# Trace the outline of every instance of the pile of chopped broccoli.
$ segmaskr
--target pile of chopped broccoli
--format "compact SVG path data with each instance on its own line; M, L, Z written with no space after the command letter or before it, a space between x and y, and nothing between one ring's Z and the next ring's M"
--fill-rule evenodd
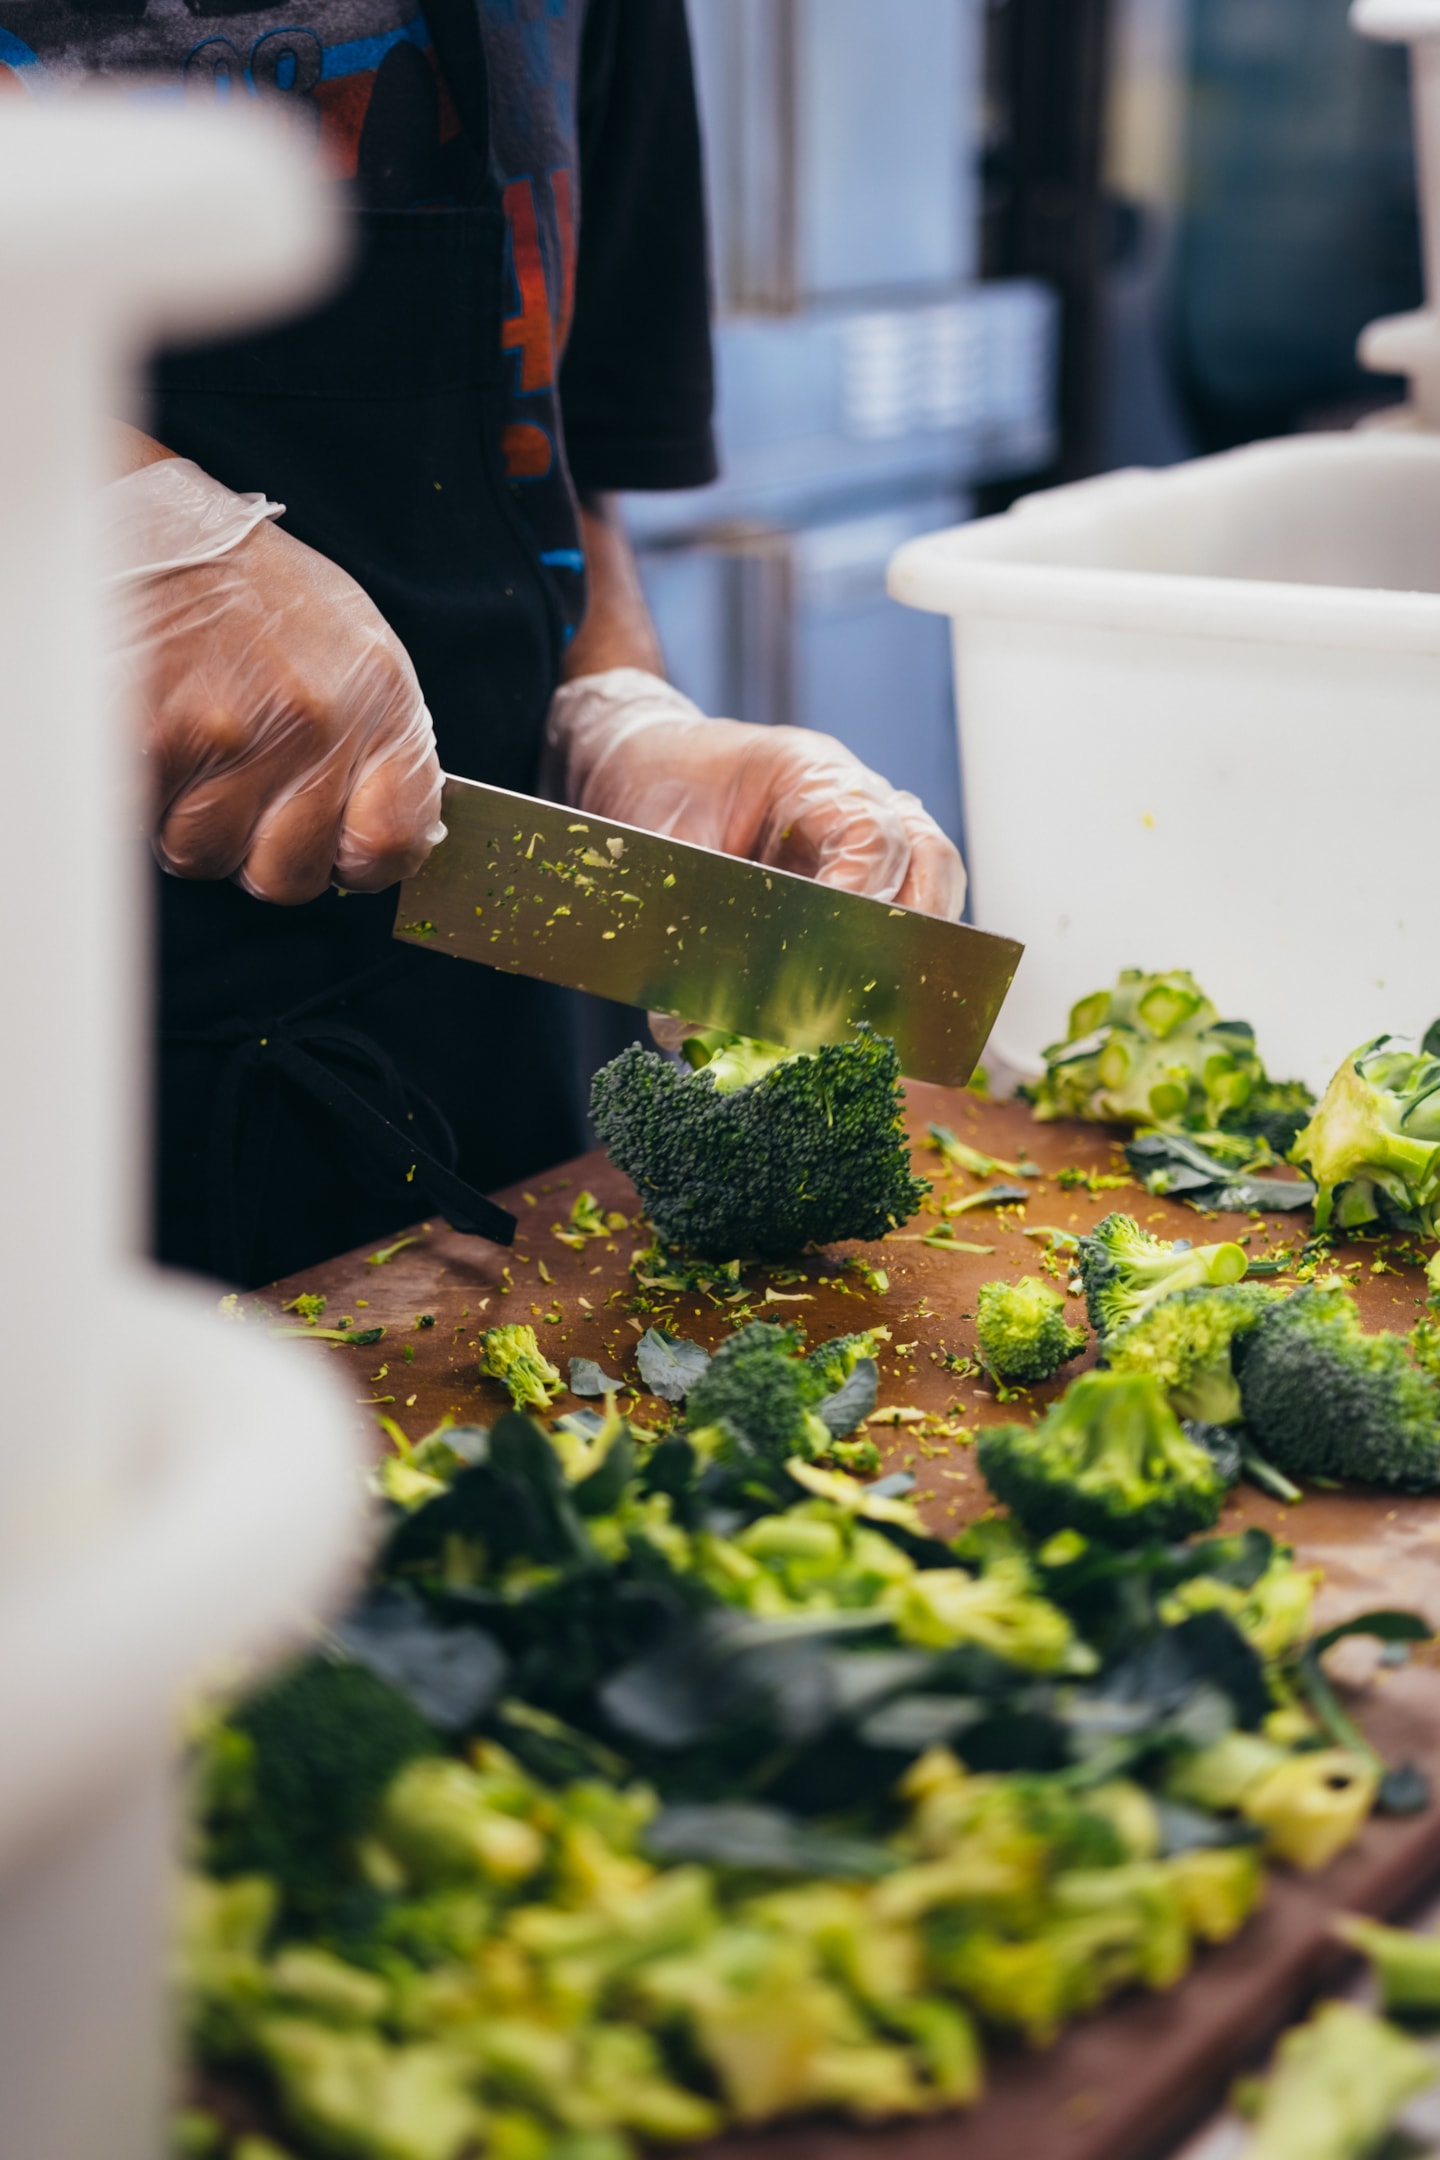
M1268 1308L1243 1343L1239 1364L1243 1418L1258 1448L1290 1476L1348 1480L1413 1491L1433 1490L1440 1482L1440 1380L1414 1360L1404 1336L1363 1333L1353 1302L1342 1285L1310 1285Z
M913 1214L930 1186L913 1173L900 1117L899 1068L893 1044L862 1025L852 1040L807 1054L783 1052L733 1036L702 1038L686 1047L692 1056L710 1053L701 1069L684 1072L662 1054L633 1045L595 1076L590 1107L596 1129L616 1165L632 1179L662 1242L716 1260L777 1256L849 1238L878 1238Z
M1231 1364L1235 1341L1257 1326L1265 1309L1282 1294L1272 1286L1236 1282L1216 1288L1201 1286L1171 1294L1127 1326L1106 1338L1105 1356L1108 1367L1115 1372L1148 1373L1160 1383L1179 1419L1226 1427L1242 1418L1240 1387Z
M1179 1538L1215 1523L1226 1491L1225 1478L1207 1451L1186 1437L1159 1384L1148 1375L1099 1371L1081 1375L1039 1423L985 1428L978 1441L978 1462L987 1484L1033 1537L1043 1538L1067 1528L1120 1546L1157 1538Z
M1418 2042L1357 2005L1330 2000L1281 2040L1273 2069L1262 2090L1253 2134L1244 2150L1244 2160L1367 2160L1378 2152L1407 2102L1435 2082L1436 2060Z
M1071 1326L1065 1320L1063 1299L1039 1277L1029 1277L1016 1282L994 1281L981 1286L978 1299L978 1346L984 1363L1001 1383L1026 1386L1045 1382L1086 1347L1085 1329Z
M503 1383L516 1408L548 1409L557 1396L564 1391L564 1383L558 1370L543 1354L532 1326L510 1322L489 1328L482 1339L480 1372Z
M1182 1125L1190 1129L1244 1132L1273 1146L1286 1147L1311 1106L1312 1098L1300 1082L1271 1082L1256 1052L1254 1030L1245 1022L1220 1020L1216 1008L1187 971L1158 974L1123 970L1116 986L1081 999L1071 1011L1066 1038L1045 1050L1046 1072L1028 1095L1038 1120L1077 1117L1099 1122Z
M1421 1229L1426 1235L1440 1235L1440 1059L1397 1038L1381 1037L1355 1051L1336 1072L1311 1120L1295 1139L1289 1159L1309 1171L1318 1188L1315 1210L1316 1229L1350 1229L1378 1220Z
M1092 1232L1078 1240L1076 1257L1091 1324L1102 1341L1134 1323L1155 1306L1185 1289L1238 1284L1246 1273L1248 1262L1243 1247L1229 1242L1195 1248L1180 1240L1169 1242L1154 1238L1127 1214L1111 1213Z

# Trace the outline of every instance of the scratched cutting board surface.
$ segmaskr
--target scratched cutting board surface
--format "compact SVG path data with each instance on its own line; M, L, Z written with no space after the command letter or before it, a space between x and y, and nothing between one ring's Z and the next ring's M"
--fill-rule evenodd
M1226 1949L1203 1953L1192 1975L1173 1994L1132 1996L1074 2028L1043 2056L996 2052L983 2105L968 2115L865 2132L822 2121L728 2139L706 2152L724 2160L857 2160L880 2144L895 2160L1141 2160L1164 2151L1318 1984L1342 1967L1327 1943L1327 1916L1350 1907L1392 1916L1440 1878L1440 1807L1416 1818L1373 1822L1349 1854L1317 1881L1277 1876L1265 1911ZM1023 1153L1047 1174L1026 1180L1031 1196L1023 1209L973 1209L953 1219L956 1237L991 1249L968 1254L927 1248L919 1239L937 1225L926 1213L877 1246L851 1247L783 1269L754 1270L745 1278L763 1316L801 1320L812 1340L884 1324L893 1340L881 1349L881 1409L927 1413L927 1421L872 1427L888 1468L914 1469L931 1526L945 1535L984 1510L989 1501L958 1430L1024 1413L996 1403L984 1383L958 1378L939 1361L973 1349L976 1295L982 1281L1036 1272L1046 1241L1025 1234L1044 1225L1079 1232L1122 1207L1161 1237L1244 1238L1256 1255L1304 1236L1309 1216L1214 1217L1154 1199L1136 1187L1090 1191L1060 1184L1060 1170L1124 1173L1111 1134L1076 1124L1038 1125L1024 1106L913 1084L908 1091L911 1127L921 1143L928 1122L947 1123L962 1140L1011 1164ZM328 1298L323 1322L385 1328L373 1347L297 1345L296 1355L328 1357L350 1386L357 1423L375 1445L381 1413L417 1437L447 1416L490 1423L505 1406L499 1386L478 1376L477 1339L486 1325L527 1320L563 1374L573 1354L597 1358L608 1371L636 1380L632 1348L645 1326L656 1320L714 1348L729 1332L729 1315L699 1296L675 1299L666 1315L628 1313L631 1254L644 1242L634 1191L598 1152L498 1196L521 1219L513 1252L432 1223L376 1265L375 1249L352 1253L241 1302L250 1324L262 1324L301 1290ZM1286 1508L1245 1487L1227 1508L1222 1528L1259 1521L1327 1574L1318 1611L1323 1621L1380 1604L1413 1606L1440 1628L1440 1500L1316 1492ZM1348 1668L1354 1703L1377 1746L1424 1763L1440 1793L1440 1673L1427 1664L1378 1670L1369 1659ZM1361 1263L1351 1277L1367 1327L1408 1327L1424 1295L1418 1268L1376 1270L1373 1245L1339 1248L1335 1263ZM627 1227L576 1252L553 1234L582 1189L627 1218ZM936 1181L931 1207L979 1190L987 1181L945 1171L935 1150L917 1145L916 1164ZM885 1270L890 1288L883 1296L840 1269L845 1249ZM637 1417L663 1408L641 1396Z

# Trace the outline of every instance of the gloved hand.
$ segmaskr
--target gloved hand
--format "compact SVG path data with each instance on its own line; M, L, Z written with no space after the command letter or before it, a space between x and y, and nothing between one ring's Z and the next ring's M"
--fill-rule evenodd
M664 680L632 667L574 679L555 693L548 720L546 780L550 793L586 811L947 918L958 918L967 888L961 856L912 794L894 789L827 734L799 728L756 726L707 716Z
M416 871L445 830L439 817L441 779L431 722L408 654L360 587L339 567L268 522L283 511L259 496L236 496L185 460L163 458L106 489L121 664L140 710L151 788L155 853L166 870L191 879L233 878L257 898L293 905L315 897L332 882L354 890L377 891Z

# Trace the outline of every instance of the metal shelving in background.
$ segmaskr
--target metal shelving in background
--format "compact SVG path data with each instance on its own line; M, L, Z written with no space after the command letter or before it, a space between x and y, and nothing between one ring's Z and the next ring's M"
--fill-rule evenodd
M1053 287L1035 275L981 280L982 170L991 133L986 55L996 28L982 0L691 0L707 158L716 280L721 482L695 494L628 497L626 510L673 677L709 711L829 729L899 785L911 787L958 840L962 818L945 627L895 607L883 593L885 563L902 539L968 516L976 486L1052 467L1058 456L1056 369L1060 310Z

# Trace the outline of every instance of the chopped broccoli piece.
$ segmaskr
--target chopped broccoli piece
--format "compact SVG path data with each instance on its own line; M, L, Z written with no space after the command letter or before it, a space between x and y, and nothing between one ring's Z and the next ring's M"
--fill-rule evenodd
M546 1854L546 1841L538 1829L507 1805L514 1796L498 1782L452 1759L437 1757L412 1762L386 1791L376 1825L382 1844L402 1865L413 1884L422 1890L481 1881L506 1886L524 1882L536 1873Z
M988 1486L1034 1537L1043 1538L1068 1528L1124 1546L1154 1538L1179 1538L1215 1524L1227 1486L1211 1455L1186 1438L1158 1383L1144 1374L1094 1372L1081 1375L1036 1426L995 1426L980 1433L978 1460Z
M1035 1671L1053 1671L1073 1666L1076 1648L1070 1622L1060 1608L1034 1593L1024 1561L997 1561L978 1578L959 1568L929 1568L916 1571L894 1587L886 1599L900 1638L926 1648L946 1649L975 1642L1006 1662Z
M1309 1105L1302 1083L1271 1083L1256 1052L1253 1029L1245 1022L1220 1020L1216 1007L1186 970L1154 975L1130 968L1122 972L1116 986L1081 999L1071 1011L1066 1038L1045 1050L1046 1074L1028 1094L1039 1120L1076 1116L1098 1122L1181 1124L1193 1129L1226 1128L1266 1133Z
M289 1672L234 1713L229 1728L250 1742L245 1806L221 1809L215 1826L212 1865L225 1876L257 1870L276 1877L292 1900L304 1906L327 1897L348 1866L348 1843L365 1830L382 1793L403 1764L436 1751L437 1737L407 1700L365 1668L316 1660Z
M1267 1851L1307 1873L1322 1870L1351 1844L1371 1812L1379 1788L1380 1770L1347 1749L1327 1748L1292 1755L1243 1793L1240 1804L1244 1817L1264 1830Z
M725 1458L758 1455L777 1463L794 1456L811 1461L831 1448L831 1433L816 1413L816 1406L830 1391L823 1370L803 1356L803 1336L798 1328L778 1323L754 1322L738 1331L722 1344L686 1400L687 1426L691 1434L719 1431L719 1453Z
M631 1177L662 1241L716 1260L780 1255L846 1238L878 1238L913 1214L930 1185L913 1174L900 1118L898 1063L893 1044L862 1025L852 1040L810 1053L778 1053L737 1038L720 1038L703 1068L683 1073L663 1055L633 1045L595 1076L591 1108L596 1130L618 1167Z
M1050 1379L1063 1365L1086 1348L1086 1330L1066 1324L1062 1297L1037 1276L1015 1282L995 1281L982 1285L978 1297L978 1343L984 1361L1001 1383L1029 1386Z
M1431 2054L1416 2041L1357 2005L1333 2001L1324 2003L1306 2023L1289 2031L1279 2043L1274 2070L1265 2084L1254 2133L1245 2149L1244 2160L1371 2160L1407 2102L1434 2082L1437 2067Z
M502 1324L489 1328L483 1337L480 1372L503 1383L517 1408L547 1409L565 1388L559 1370L545 1358L532 1327L521 1324Z
M1344 1915L1334 1923L1335 1934L1370 1960L1379 1986L1382 2010L1388 2015L1433 2019L1440 2011L1440 1936L1385 1926L1364 1916Z
M1349 1295L1340 1285L1311 1285L1268 1309L1242 1347L1240 1382L1245 1421L1259 1449L1289 1475L1347 1479L1417 1492L1440 1486L1440 1380L1416 1364L1402 1335L1364 1333Z
M1169 1242L1155 1239L1130 1216L1113 1212L1077 1243L1077 1261L1092 1326L1102 1340L1134 1322L1162 1300L1190 1288L1237 1284L1249 1265L1243 1248L1231 1242L1195 1248L1182 1241Z
M1236 1337L1256 1327L1267 1305L1282 1295L1274 1287L1236 1282L1216 1288L1198 1287L1172 1295L1106 1340L1106 1362L1114 1372L1148 1372L1163 1388L1179 1419L1223 1427L1240 1422L1242 1414L1239 1383L1232 1368L1232 1346Z
M1259 1903L1264 1889L1264 1872L1261 1855L1255 1846L1232 1845L1224 1847L1199 1847L1174 1855L1167 1864L1191 1932L1202 1942L1217 1944L1231 1940Z
M293 2017L274 2017L260 2027L260 2048L276 2080L287 2121L326 2151L348 2160L461 2160L483 2128L483 2113L470 2091L470 2067L463 2056L429 2044L391 2046L375 2032L340 2032Z
M1308 1170L1318 1188L1314 1214L1317 1232L1334 1224L1345 1230L1394 1214L1407 1219L1431 1236L1440 1233L1440 1060L1394 1037L1381 1037L1355 1051L1336 1072L1308 1125L1297 1135L1289 1160Z

